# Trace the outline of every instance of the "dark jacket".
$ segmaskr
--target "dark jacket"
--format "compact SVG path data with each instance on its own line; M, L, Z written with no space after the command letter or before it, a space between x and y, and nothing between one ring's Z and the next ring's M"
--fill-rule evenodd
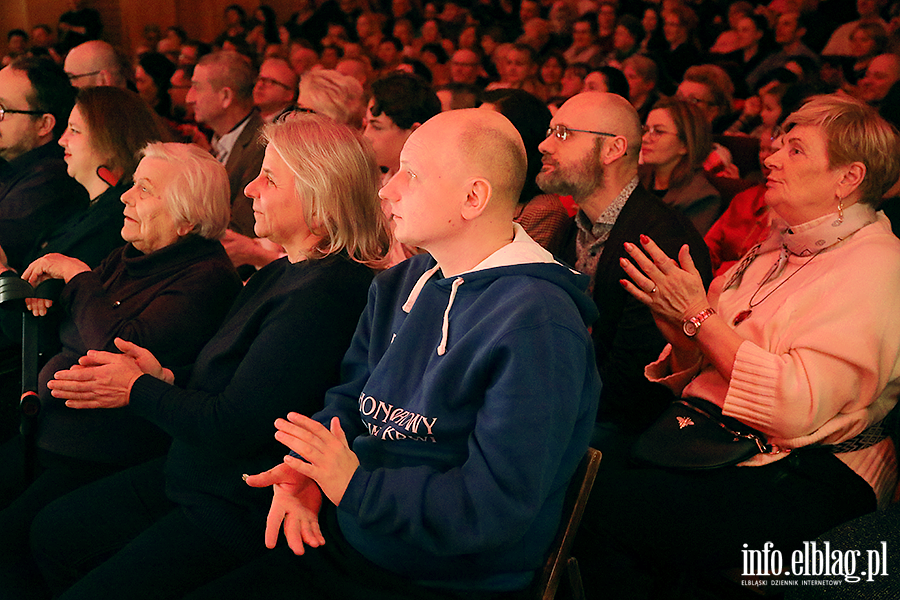
M88 196L85 188L67 174L67 166L63 159L63 150L54 141L25 153L10 162L0 161L0 244L7 256L9 266L20 273L27 267L26 254L44 231L87 206Z
M595 275L593 297L600 314L592 329L592 335L598 368L603 384L597 418L598 422L611 422L630 432L641 431L653 421L672 398L671 393L661 385L647 381L643 372L646 365L657 359L666 342L656 326L649 309L623 289L619 280L627 278L619 263L621 257L630 258L623 248L626 241L640 246L639 235L646 234L671 257L676 258L680 247L686 243L691 247L691 255L707 286L712 278L708 250L701 236L685 217L639 186L634 191L621 211L602 250ZM569 228L563 259L575 265L577 227L573 219Z

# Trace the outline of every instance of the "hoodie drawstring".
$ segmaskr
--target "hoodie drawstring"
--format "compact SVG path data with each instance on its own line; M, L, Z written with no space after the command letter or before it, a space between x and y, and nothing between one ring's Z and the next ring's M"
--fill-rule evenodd
M442 327L442 338L437 350L437 355L442 356L445 354L448 340L449 320L449 314L457 293L458 288L464 281L462 277L458 277L453 281L448 304L444 313Z

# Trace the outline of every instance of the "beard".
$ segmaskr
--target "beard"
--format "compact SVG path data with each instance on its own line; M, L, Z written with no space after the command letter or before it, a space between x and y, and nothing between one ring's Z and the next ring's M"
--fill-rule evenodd
M536 177L536 182L543 192L557 194L563 196L572 196L576 202L589 196L603 185L604 168L599 159L600 147L595 147L583 160L575 164L564 167L549 157L544 156L544 167ZM544 170L548 166L553 168L550 170Z

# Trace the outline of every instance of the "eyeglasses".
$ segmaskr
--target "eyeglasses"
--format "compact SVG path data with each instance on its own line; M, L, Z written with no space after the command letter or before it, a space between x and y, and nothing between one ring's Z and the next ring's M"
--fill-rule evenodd
M657 126L650 126L644 125L642 128L642 134L647 137L649 141L656 141L662 136L667 134L676 135L678 133L663 130L658 128Z
M595 131L569 128L563 125L558 125L547 129L546 137L549 137L554 134L560 141L565 141L571 132L580 132L609 137L617 137L617 134Z
M80 78L97 75L103 71L92 71L94 72L89 72L78 74L67 73L67 76L70 82Z
M293 87L271 78L267 77L258 77L256 81L258 83L262 83L268 85L273 85L278 86L290 91L293 91Z
M34 110L24 110L8 109L0 103L0 121L3 121L7 113L8 114L20 114L37 115L41 115L46 114L46 111Z
M711 105L713 102L706 100L692 96L688 96L676 95L677 99L691 104L698 105Z

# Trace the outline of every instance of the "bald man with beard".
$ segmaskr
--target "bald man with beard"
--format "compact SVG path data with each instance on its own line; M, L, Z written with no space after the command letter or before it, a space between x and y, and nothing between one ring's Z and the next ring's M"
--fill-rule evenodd
M392 207L398 240L427 250L376 277L369 302L343 364L343 384L327 392L324 409L311 419L292 413L276 422L277 438L298 456L246 481L255 488L276 485L265 539L272 552L189 598L241 598L250 585L261 598L462 598L494 599L519 597L541 565L558 526L566 485L587 446L600 387L586 327L597 313L579 285L584 278L558 263L512 221L526 169L525 147L513 125L498 113L472 109L438 114L411 134L401 153L400 169L380 193ZM282 523L287 544L278 542Z
M712 277L708 249L691 223L638 184L638 160L641 144L641 125L635 108L622 97L610 93L586 92L575 96L562 105L551 121L550 135L539 147L543 155L543 166L536 181L544 192L571 196L581 209L567 228L561 258L591 278L588 291L600 311L600 317L592 329L597 365L603 382L593 446L604 451L604 468L616 465L616 458L627 459L627 450L636 435L654 421L672 398L667 388L647 381L643 373L644 366L657 359L666 342L656 326L649 309L626 292L619 283L624 276L620 263L626 242L638 244L641 234L649 236L674 257L682 245L687 243L707 286Z

